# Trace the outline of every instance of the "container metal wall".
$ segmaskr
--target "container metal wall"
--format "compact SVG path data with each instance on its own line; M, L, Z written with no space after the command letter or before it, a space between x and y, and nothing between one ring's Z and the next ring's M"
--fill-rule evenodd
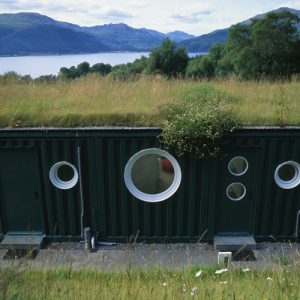
M80 235L80 202L78 186L70 190L59 190L52 185L49 179L49 171L52 165L57 161L66 160L77 166L76 141L72 139L46 139L40 140L36 138L32 139L26 134L22 135L18 138L13 138L1 139L0 156L2 151L16 151L16 154L19 149L34 149L36 154L36 159L39 166L39 173L41 186L42 216L42 221L43 225L42 232L48 236L57 237L75 237ZM24 178L24 182L30 182L33 178ZM4 210L2 207L2 219L5 219ZM3 231L5 231L5 222L2 220Z
M249 233L262 240L272 237L280 239L294 239L296 232L296 217L300 207L300 186L290 190L284 190L277 186L274 179L274 173L277 166L283 162L293 160L300 163L300 128L280 129L266 129L254 128L237 130L227 138L223 155L218 158L207 159L199 161L189 156L176 157L182 170L182 181L178 190L170 199L159 203L147 203L139 200L130 194L125 185L123 175L125 166L130 157L140 150L160 146L157 137L160 133L160 129L102 129L70 129L0 130L0 151L24 149L34 149L40 173L43 231L49 238L66 239L80 238L81 232L81 217L83 213L83 225L91 227L100 240L127 241L135 237L147 241L197 241L201 236L203 240L212 240L226 221L226 212L230 217L230 211L224 212L225 190L227 183L235 179L228 173L227 166L229 159L237 155L245 156L249 161L249 177L244 179L247 185L247 191L251 197L251 210L230 219L233 231L236 223L238 232L239 223L246 217L250 219ZM79 184L69 190L60 190L53 186L49 179L49 171L52 165L59 161L68 161L78 168L81 162L82 188L82 200ZM5 211L0 197L0 233L6 233ZM82 212L81 200L85 206Z
M124 169L126 164L130 157L140 150L155 147L157 144L155 137L134 139L133 138L107 138L95 140L95 162L93 174L95 174L93 185L97 188L96 197L90 199L90 209L92 213L91 220L91 227L95 228L99 237L125 240L132 236L139 236L140 239L147 240L173 240L180 239L193 240L198 239L207 228L207 209L205 201L201 201L201 197L205 194L205 189L201 189L197 188L202 179L201 163L188 157L180 158L179 161L182 171L182 181L179 189L174 196L167 200L160 203L147 203L134 198L128 191L124 182Z

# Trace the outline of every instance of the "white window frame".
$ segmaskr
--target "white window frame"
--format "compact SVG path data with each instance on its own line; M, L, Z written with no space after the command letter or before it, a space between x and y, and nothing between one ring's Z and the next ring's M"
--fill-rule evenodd
M226 190L226 194L229 199L233 201L238 201L242 200L245 196L247 192L246 187L244 186L245 185L239 182L234 182L230 184L229 184ZM236 198L231 197L228 193L229 188L233 185L235 184L238 184L242 186L244 190L244 192L240 197Z
M294 161L286 161L277 166L277 167L274 173L274 178L276 183L280 188L285 189L292 189L296 187L300 184L300 164ZM293 167L295 171L295 173L294 177L290 180L286 181L281 179L279 175L279 171L281 167L286 166L284 165L289 165Z
M235 176L240 176L244 175L247 171L249 166L248 160L245 157L241 156L237 156L233 157L229 162L228 165L228 169L231 174ZM243 172L238 174L233 172L232 171L230 168L230 164L236 159L240 159L240 158L244 160L246 163L246 168Z
M152 203L159 202L163 201L169 198L176 192L180 185L182 176L181 169L177 161L171 154L166 151L156 148L150 148L148 149L142 150L133 155L128 161L125 167L124 174L124 179L126 186L131 194L137 198L143 201ZM151 154L155 154L163 157L169 160L173 166L174 172L174 178L172 184L164 191L160 193L156 194L148 194L143 192L136 188L132 180L131 176L132 168L135 162L139 159L146 155L150 155Z
M64 161L60 161L60 162L55 163L51 168L49 172L49 177L52 184L56 187L63 190L71 189L72 188L77 184L79 176L78 177L78 172L75 166L68 162ZM74 172L74 175L72 179L67 181L64 181L59 178L58 173L59 168L66 165L72 168Z

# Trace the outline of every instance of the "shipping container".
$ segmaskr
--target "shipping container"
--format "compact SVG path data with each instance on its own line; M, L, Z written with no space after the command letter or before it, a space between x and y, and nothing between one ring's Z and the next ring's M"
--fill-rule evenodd
M273 127L258 127L240 128L227 136L219 156L199 160L190 155L177 156L173 153L160 150L160 128L69 128L0 129L0 233L2 237L7 235L40 234L53 241L70 241L83 239L83 228L90 227L97 240L123 242L135 240L150 242L180 242L211 241L216 236L253 236L257 241L274 240L297 240L299 231L300 191L300 127L277 128Z

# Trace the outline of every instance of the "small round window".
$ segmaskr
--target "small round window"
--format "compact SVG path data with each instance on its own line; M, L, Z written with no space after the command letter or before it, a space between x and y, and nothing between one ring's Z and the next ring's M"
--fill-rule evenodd
M237 201L241 200L246 194L246 190L245 186L241 183L235 182L237 183L233 183L228 186L226 192L227 196L230 200Z
M233 158L232 158L228 164L228 169L231 174L236 176L240 176L246 173L248 169L248 162L244 157L238 156Z
M274 176L275 181L279 187L280 187L284 189L290 189L294 188L300 184L300 165L296 162L292 161L288 161L281 164L276 168Z
M142 150L130 158L125 168L124 175L125 184L130 192L138 199L148 202L159 202L167 199L173 195L179 187L181 180L181 169L176 159L167 152L160 149L152 148L150 149Z
M75 186L78 180L78 173L74 165L71 164L65 161L55 163L50 169L49 176L51 181L54 186L60 189L70 189Z

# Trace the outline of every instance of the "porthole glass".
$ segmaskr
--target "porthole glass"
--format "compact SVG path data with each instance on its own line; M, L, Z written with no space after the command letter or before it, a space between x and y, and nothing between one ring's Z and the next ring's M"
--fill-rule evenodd
M148 202L157 202L165 200L172 196L175 193L179 186L181 181L181 169L176 159L167 152L160 149L152 148L150 149L142 150L130 158L125 168L124 175L125 184L130 192L138 199Z
M57 169L57 175L60 180L66 182L72 180L72 179L74 176L74 169L70 166L66 164L62 165Z
M236 176L240 176L246 173L248 169L248 162L245 158L241 156L237 156L237 157L232 158L228 164L228 169L231 174Z
M226 192L227 196L230 200L237 201L241 200L246 194L246 190L245 186L241 183L235 182L237 183L233 183L228 186Z
M54 186L60 189L70 189L75 186L78 180L78 174L77 170L74 165L71 164L65 161L55 163L50 169L49 176L50 180Z
M296 162L292 161L288 161L279 165L276 169L274 175L275 182L276 182L278 186L284 189L290 189L294 188L300 184L300 165Z

